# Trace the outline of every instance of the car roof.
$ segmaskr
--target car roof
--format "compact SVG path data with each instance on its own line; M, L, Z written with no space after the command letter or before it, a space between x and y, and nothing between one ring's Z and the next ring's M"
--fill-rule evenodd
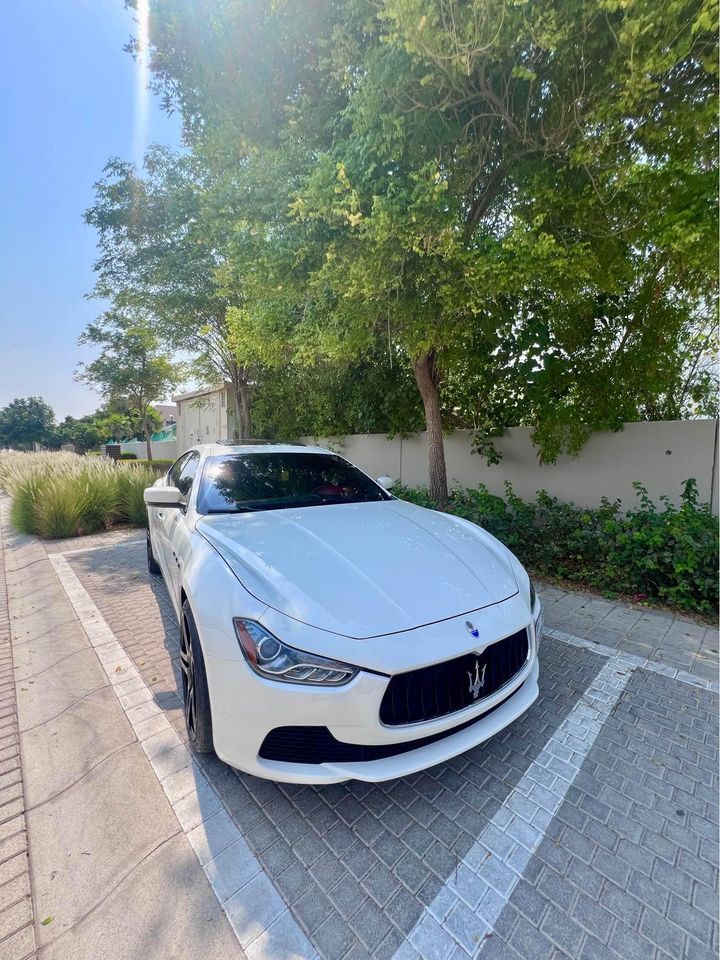
M267 453L302 453L334 455L332 451L319 446L311 446L300 444L266 442L251 442L234 444L227 442L195 445L187 449L197 450L202 453L210 456L228 454L240 454L247 455Z

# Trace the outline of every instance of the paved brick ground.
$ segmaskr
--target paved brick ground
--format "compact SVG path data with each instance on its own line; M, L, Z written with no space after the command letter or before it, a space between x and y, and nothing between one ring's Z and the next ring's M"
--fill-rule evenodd
M0 956L5 960L27 960L35 956L35 942L28 858L28 851L16 704L3 546L3 535L0 527Z
M459 958L481 954L482 958L615 960L717 957L718 804L716 694L646 669L627 672L624 691L602 726L595 724L594 740L561 803L552 792L565 763L593 725L590 719L566 736L545 770L547 746L573 709L582 711L585 693L609 661L598 653L548 638L541 652L541 697L524 717L484 746L421 774L378 786L355 783L320 788L278 785L237 773L213 758L203 768L267 873L323 958ZM178 689L178 631L162 581L146 575L143 546L115 539L110 546L68 556L70 564L181 735L184 731ZM604 601L544 591L548 623L647 657L648 652L627 648L642 631L656 639L652 657L663 661L672 618L662 631L643 611L629 611Z
M718 655L718 629L688 619L640 607L632 607L586 594L563 591L555 587L541 585L546 622L550 626L647 659L663 663L707 680L717 682L720 661Z

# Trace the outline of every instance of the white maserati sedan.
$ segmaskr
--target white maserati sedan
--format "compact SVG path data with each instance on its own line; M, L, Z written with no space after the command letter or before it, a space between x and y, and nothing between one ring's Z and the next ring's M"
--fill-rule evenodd
M150 572L162 572L181 626L181 662L185 716L190 743L197 752L214 751L227 764L258 776L286 782L327 783L352 779L380 781L402 776L444 761L488 739L526 711L538 695L538 651L542 630L542 610L526 572L510 551L478 525L392 497L390 477L375 481L338 455L318 447L251 442L244 445L200 445L189 450L144 494L149 520L147 550Z

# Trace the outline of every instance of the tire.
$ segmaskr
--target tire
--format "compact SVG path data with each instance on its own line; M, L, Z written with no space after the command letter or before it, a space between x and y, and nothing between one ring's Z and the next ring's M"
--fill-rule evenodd
M184 713L189 745L198 754L213 753L213 738L209 694L204 659L194 619L189 604L185 601L182 608L181 629L181 664Z
M154 556L150 533L148 530L146 533L147 559L147 565L149 573L154 576L157 576L161 574L161 569Z

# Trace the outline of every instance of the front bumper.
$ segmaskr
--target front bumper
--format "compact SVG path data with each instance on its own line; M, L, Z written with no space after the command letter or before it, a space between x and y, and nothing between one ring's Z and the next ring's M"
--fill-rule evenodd
M278 683L254 675L243 659L229 659L205 655L212 710L214 742L217 755L230 765L257 776L281 782L310 783L331 783L354 779L376 782L404 776L445 761L487 740L525 712L538 696L538 610L528 626L529 656L521 670L496 693L450 715L428 721L392 727L380 723L380 706L389 677L362 670L349 684L335 689ZM393 756L362 762L295 763L266 759L259 755L262 742L273 729L284 727L324 727L340 743L363 745L403 745L408 748ZM426 741L413 750L412 741Z

